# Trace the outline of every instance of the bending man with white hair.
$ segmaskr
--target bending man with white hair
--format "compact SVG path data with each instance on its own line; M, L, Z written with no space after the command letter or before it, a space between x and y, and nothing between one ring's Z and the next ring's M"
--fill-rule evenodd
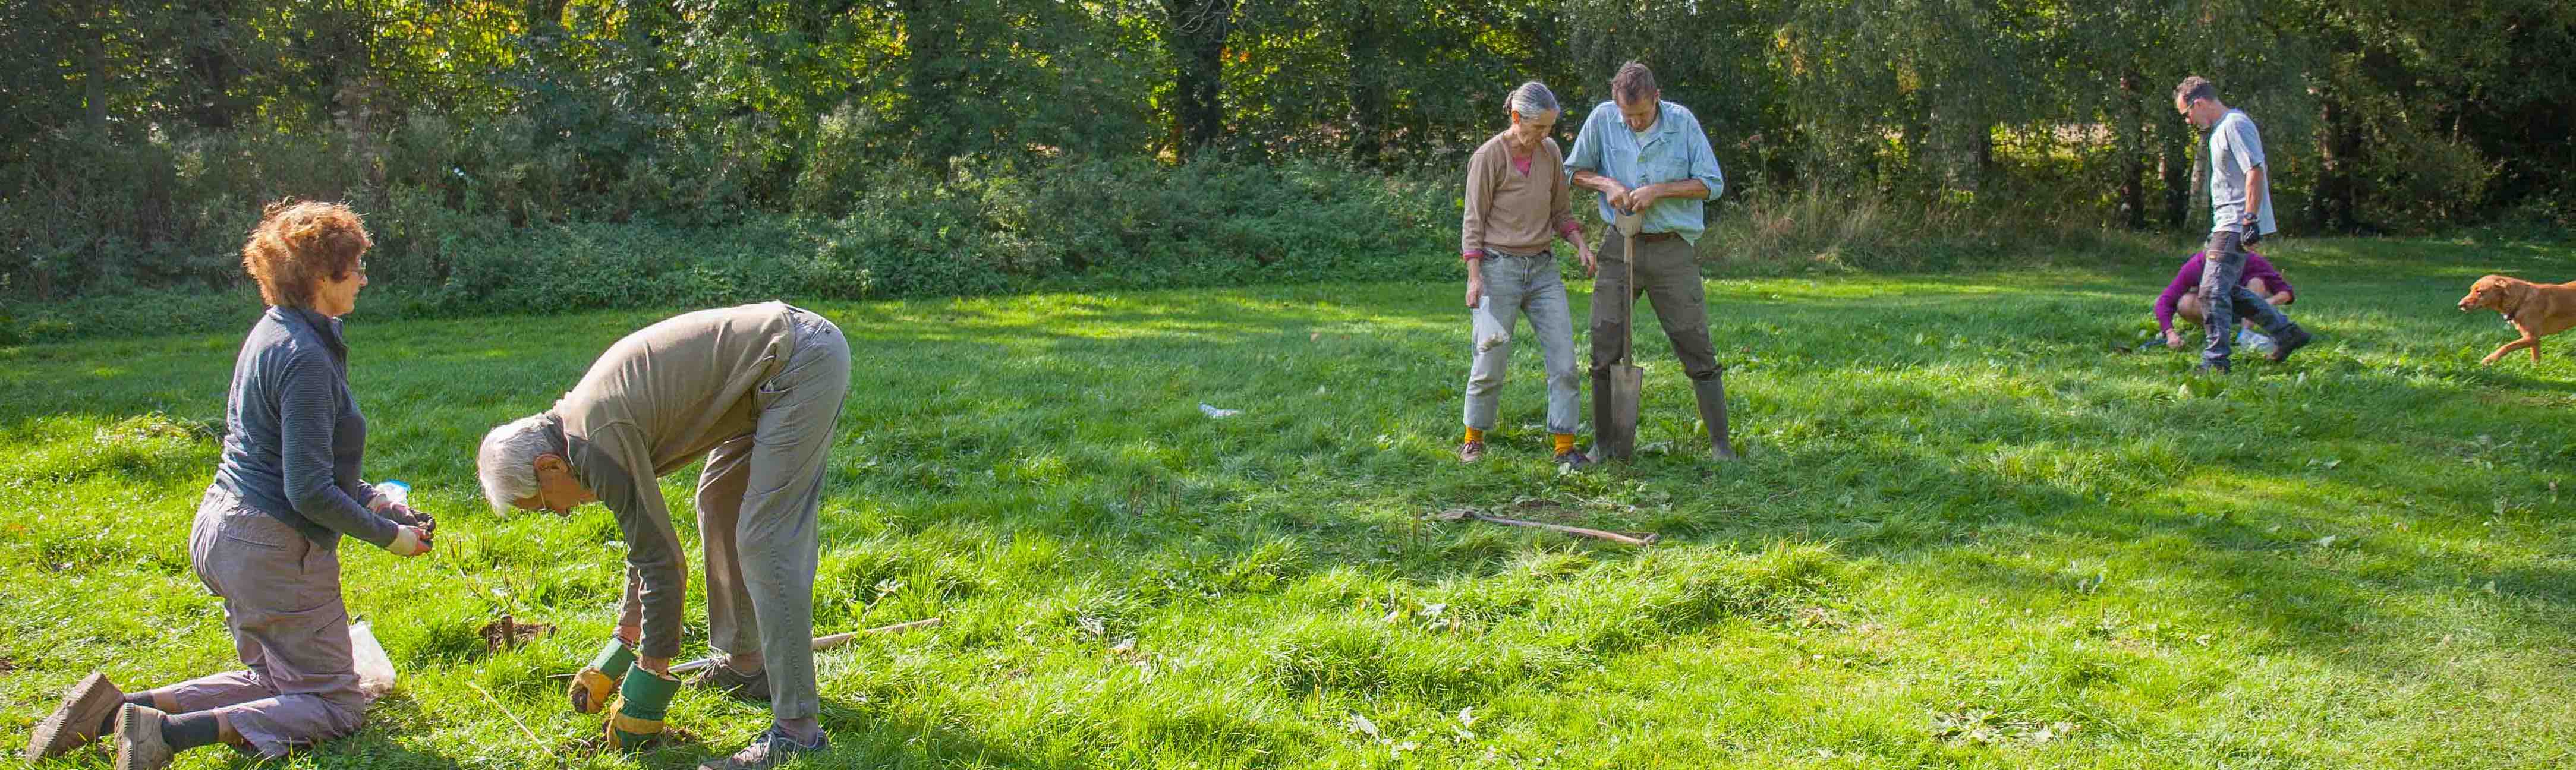
M818 510L826 457L850 378L851 355L841 330L818 314L775 302L685 313L637 331L612 346L550 410L494 428L481 444L477 462L484 491L492 507L565 512L582 503L602 500L614 514L628 543L628 583L616 637L571 687L575 709L592 713L607 705L612 687L623 692L609 723L613 739L636 742L659 732L662 710L677 684L667 671L680 646L687 568L657 478L705 457L696 503L705 555L710 642L724 656L690 683L770 702L776 724L738 754L701 766L726 770L765 768L824 747L812 654L812 587L818 561Z

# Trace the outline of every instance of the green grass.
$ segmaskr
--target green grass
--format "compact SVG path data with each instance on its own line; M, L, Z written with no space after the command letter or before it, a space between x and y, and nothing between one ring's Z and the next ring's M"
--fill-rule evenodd
M2550 768L2576 763L2576 499L2575 342L2478 367L2511 334L2494 316L2450 307L2479 273L2576 278L2576 249L2564 246L2324 240L2272 251L2302 292L2293 313L2323 338L2287 366L2246 359L2213 396L2181 389L2192 355L2112 351L2139 338L2169 266L1711 281L1714 334L1727 354L1743 463L1715 466L1698 455L1688 392L1659 334L1638 337L1649 370L1643 458L1632 465L1564 475L1547 463L1536 347L1524 332L1492 457L1475 467L1453 461L1468 331L1452 285L1376 284L819 305L849 333L859 368L832 460L815 615L821 632L941 616L938 629L870 640L820 657L832 767L1875 767ZM343 549L351 610L373 621L404 679L362 732L291 761L293 767L623 767L632 761L579 748L599 723L561 706L560 682L607 633L621 577L621 544L606 511L495 517L477 503L470 460L481 430L549 404L609 342L663 312L374 324L352 317L353 379L371 419L370 476L410 479L444 526L435 557L403 561L358 544ZM197 425L219 417L237 335L213 334L0 349L0 734L12 752L63 685L94 669L128 685L158 685L235 666L218 605L191 577L184 532L217 453ZM658 769L734 748L767 722L764 709L690 692L671 717L697 739L639 760ZM1462 504L1666 538L1642 551L1493 525L1424 521L1423 514ZM503 612L563 629L525 648L489 652L475 631ZM685 520L693 473L664 485ZM224 752L196 752L182 767L229 766ZM1245 411L1210 421L1198 402ZM103 753L54 766L104 768Z

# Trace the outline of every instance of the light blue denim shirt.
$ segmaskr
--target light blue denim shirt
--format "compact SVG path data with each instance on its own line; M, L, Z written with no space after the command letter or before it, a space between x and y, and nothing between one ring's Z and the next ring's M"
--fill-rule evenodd
M1590 170L1609 177L1632 189L1643 185L1696 178L1707 186L1712 201L1724 192L1722 173L1701 125L1686 107L1667 101L1659 101L1660 114L1654 125L1641 135L1628 129L1615 102L1603 101L1588 115L1564 164L1569 178L1577 169ZM1663 198L1644 210L1644 232L1675 232L1694 245L1705 229L1704 200L1685 198ZM1596 205L1603 221L1613 220L1616 214L1603 195Z

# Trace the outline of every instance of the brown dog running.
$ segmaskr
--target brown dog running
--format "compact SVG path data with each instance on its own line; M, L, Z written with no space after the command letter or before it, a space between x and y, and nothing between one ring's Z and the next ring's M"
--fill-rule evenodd
M2481 364L2491 364L2504 355L2519 348L2528 348L2535 363L2540 360L2539 339L2576 326L2576 282L2560 284L2540 284L2500 275L2487 275L2477 280L2467 295L2458 302L2459 310L2466 311L2482 307L2496 309L2523 336L2501 346L2482 360Z

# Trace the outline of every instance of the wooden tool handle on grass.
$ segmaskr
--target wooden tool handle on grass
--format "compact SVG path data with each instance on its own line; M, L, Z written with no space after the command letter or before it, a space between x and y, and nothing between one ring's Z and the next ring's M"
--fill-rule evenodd
M1650 545L1660 537L1656 533L1631 534L1490 516L1479 513L1472 515L1479 520L1506 525L1539 528L1637 546Z
M814 638L811 643L811 650L818 652L840 646L860 636L880 634L936 626L942 623L941 617L920 620L861 630L833 634ZM672 666L667 670L674 675L703 669L713 665L719 658L709 657Z

